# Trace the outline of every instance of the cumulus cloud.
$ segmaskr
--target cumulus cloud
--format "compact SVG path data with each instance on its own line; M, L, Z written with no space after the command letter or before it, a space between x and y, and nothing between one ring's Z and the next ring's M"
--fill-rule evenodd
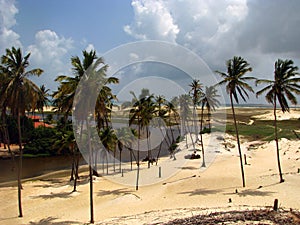
M295 0L278 0L274 1L270 0L265 1L253 0L237 0L217 1L195 0L179 0L175 1L171 0L159 1L133 0L132 5L135 17L133 22L125 27L125 32L139 40L148 39L165 40L178 43L190 49L203 58L206 63L214 70L218 70L225 71L225 61L236 55L244 57L251 65L254 69L251 75L262 78L272 79L274 64L275 60L279 58L289 58L294 59L295 63L299 65L300 53L300 31L298 28L300 21L299 13L300 9L300 2ZM164 36L167 32L170 36Z
M19 12L15 5L15 2L11 0L0 0L0 54L4 54L6 48L10 48L13 46L17 47L21 47L22 46L20 40L19 41L20 36L12 29L14 25L16 25L15 15Z
M73 48L73 39L67 39L56 34L56 32L49 30L43 30L37 32L35 36L35 44L28 46L27 51L31 53L31 58L30 58L32 66L38 67L42 68L46 73L37 80L39 83L46 82L50 84L49 88L54 88L55 84L53 80L59 75L65 74L68 75L70 66L69 60L70 56L69 53Z
M123 30L128 34L138 39L144 40L147 39L158 39L173 42L175 42L177 35L179 32L179 28L175 23L171 14L171 13L165 5L165 1L159 0L149 0L151 1L143 0L141 1L137 0L132 1L132 6L134 11L135 17L135 21L130 25L126 25Z

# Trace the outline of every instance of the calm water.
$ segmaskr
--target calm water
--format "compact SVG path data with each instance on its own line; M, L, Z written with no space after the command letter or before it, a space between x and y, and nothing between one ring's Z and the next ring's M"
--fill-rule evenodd
M66 169L71 169L72 157L70 156L48 156L50 157L27 158L23 158L23 169L22 178L28 178L38 176L50 172ZM4 182L13 181L17 180L17 167L16 163L18 162L18 158L15 159L16 164L13 164L11 159L0 159L0 184ZM85 164L84 160L81 160L81 164Z

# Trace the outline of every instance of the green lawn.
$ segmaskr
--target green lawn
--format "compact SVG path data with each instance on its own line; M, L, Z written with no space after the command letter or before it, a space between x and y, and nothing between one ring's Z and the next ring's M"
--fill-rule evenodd
M253 124L251 125L242 124L238 124L238 126L239 134L243 136L250 141L257 140L263 140L267 141L274 140L274 121L272 120L255 120ZM278 127L278 138L296 139L297 138L293 131L294 130L299 130L300 128L300 121L295 119L296 120L287 120L277 121ZM230 134L235 135L234 126L232 123L227 123L226 126L226 132Z

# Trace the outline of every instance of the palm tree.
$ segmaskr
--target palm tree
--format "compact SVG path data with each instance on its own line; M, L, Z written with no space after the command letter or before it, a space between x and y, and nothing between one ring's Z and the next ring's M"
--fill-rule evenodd
M203 123L204 107L206 107L209 120L209 133L211 130L211 124L210 120L211 114L211 110L215 110L215 106L216 107L221 104L220 103L217 98L220 95L217 95L217 91L215 88L215 86L211 86L207 87L206 85L205 92L203 92L200 100L201 104L201 113L200 132L200 139L202 147L202 167L206 167L205 159L205 155L203 143L203 139L202 134L204 133L203 130Z
M92 50L88 52L84 50L83 53L83 58L82 62L78 56L76 56L71 58L72 69L75 76L71 76L61 75L56 78L55 81L59 82L59 86L57 91L54 92L52 96L54 100L54 102L53 102L56 107L58 112L64 113L66 119L71 111L76 90L79 83L82 78L87 70L92 65L94 61L98 59L94 50Z
M192 142L193 148L194 150L195 148L195 144L193 138L191 134L190 127L188 121L189 116L190 118L190 104L191 98L189 95L185 94L179 97L180 112L181 124L182 129L184 129L181 133L185 132L184 133L185 136L186 134L186 147L188 147L187 137L187 133L189 134Z
M105 150L106 155L106 159L108 159L107 155L108 157L109 152L113 152L114 160L113 168L115 173L115 163L116 153L117 137L114 130L110 127L106 127L100 131L100 139L105 149L104 152ZM106 173L108 174L108 160L107 163L107 169Z
M74 134L72 130L63 130L58 134L60 137L60 139L56 140L53 145L53 148L57 149L59 153L67 148L72 155L72 166L70 178L70 181L74 180L73 191L74 192L76 192L77 185L77 181L79 177L78 175L79 161L79 156L78 147L75 139Z
M257 96L261 95L262 93L267 92L265 97L268 103L273 104L274 110L274 126L275 138L277 153L277 161L280 179L280 183L284 182L282 174L280 159L278 139L277 118L276 114L277 104L277 100L280 105L282 112L289 111L289 107L287 99L293 104L297 104L297 100L293 93L300 94L300 88L299 81L300 83L300 78L295 76L299 75L297 66L294 66L294 62L291 60L284 60L278 59L275 63L274 76L274 80L259 80L256 82L257 84L264 83L268 85L258 92L257 91Z
M121 174L122 170L121 166L122 162L122 152L124 148L124 146L130 146L133 141L134 141L135 137L133 130L133 129L126 127L122 127L116 130L117 144L119 151L119 171Z
M229 95L230 99L235 129L236 135L239 154L240 160L243 187L245 187L245 180L241 149L240 144L239 136L234 108L233 101L234 99L239 104L238 94L246 103L246 97L249 98L247 91L254 92L252 88L246 81L255 80L255 77L247 77L243 76L248 72L252 72L252 69L247 61L241 57L234 56L234 58L227 61L226 65L227 67L227 73L223 72L216 71L216 73L220 75L223 79L218 85L226 84L226 90Z
M220 101L217 98L221 96L217 94L217 88L216 90L215 86L211 86L207 87L206 85L206 88L201 101L202 101L202 103L207 110L208 122L209 120L208 128L210 132L211 130L211 111L215 111L218 106L220 105Z
M21 121L20 123L21 116L25 115L25 110L29 104L36 105L37 97L39 95L40 91L39 87L29 79L29 76L34 75L38 76L42 74L43 70L39 68L34 69L27 71L26 70L29 65L29 61L30 53L23 57L21 49L19 48L12 47L12 49L6 49L6 55L2 55L1 61L3 65L6 69L8 81L4 89L4 95L12 114L17 120L18 128L19 152L18 181L18 195L19 217L23 217L22 209L21 196L21 191L22 163L23 153L22 144Z
M48 97L49 97L49 93L47 93L51 90L50 89L46 89L45 85L41 85L40 88L40 92L38 98L37 105L37 109L42 113L43 123L45 128L44 113L43 108L44 106L48 106L49 105L49 101L50 101Z
M57 77L56 79L60 84L57 91L53 93L54 103L56 106L58 112L64 113L65 121L66 121L68 116L72 109L73 105L75 110L73 115L76 119L76 124L81 124L81 127L79 127L80 135L87 135L88 146L86 146L89 153L89 167L90 189L90 222L94 223L93 200L93 184L92 153L91 139L94 132L88 127L96 110L87 112L90 107L95 102L91 102L90 97L93 92L97 90L97 86L103 86L99 84L99 80L103 85L103 81L108 79L105 78L108 65L104 64L103 58L97 58L95 50L89 51L91 52L83 51L83 57L82 62L78 56L71 58L71 63L73 68L74 76L68 76L62 75ZM82 81L90 87L87 89L82 90L82 87L78 89L78 84ZM75 92L80 92L75 100ZM88 125L84 128L83 124ZM96 68L101 65L100 69ZM87 129L84 132L83 129Z
M197 105L199 105L201 96L203 92L202 89L202 85L199 80L194 79L190 85L189 86L191 87L190 94L192 98L193 106L193 122L196 135L196 143L199 139L198 138L199 131L198 133L198 124L196 123L197 113ZM201 132L201 127L200 130Z

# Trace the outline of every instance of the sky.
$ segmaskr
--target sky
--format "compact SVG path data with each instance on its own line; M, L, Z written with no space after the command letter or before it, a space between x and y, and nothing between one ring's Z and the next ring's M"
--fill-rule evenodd
M195 54L208 65L211 71L226 71L225 61L235 56L241 56L249 62L254 71L248 75L260 78L273 79L274 62L279 58L284 59L292 59L296 65L300 67L300 15L300 1L296 0L166 0L93 0L89 1L77 0L46 0L42 1L32 0L0 0L0 55L5 54L5 49L13 46L22 48L24 53L31 52L30 61L32 68L38 67L44 69L44 74L38 78L31 78L39 85L44 84L53 91L57 88L57 83L53 81L59 74L72 75L70 60L71 56L82 56L82 50L95 49L98 56L105 56L107 52L132 42L152 40L162 41L182 46ZM140 66L136 63L128 67L120 69L119 74L136 69L143 70L130 80L139 80L147 74L152 76L157 74L149 74L149 64ZM264 103L264 98L257 100L253 93L248 103ZM173 78L168 75L167 79L175 81L184 75L177 74ZM173 73L180 72L175 69ZM162 71L166 68L161 66ZM169 68L165 71L173 70Z

